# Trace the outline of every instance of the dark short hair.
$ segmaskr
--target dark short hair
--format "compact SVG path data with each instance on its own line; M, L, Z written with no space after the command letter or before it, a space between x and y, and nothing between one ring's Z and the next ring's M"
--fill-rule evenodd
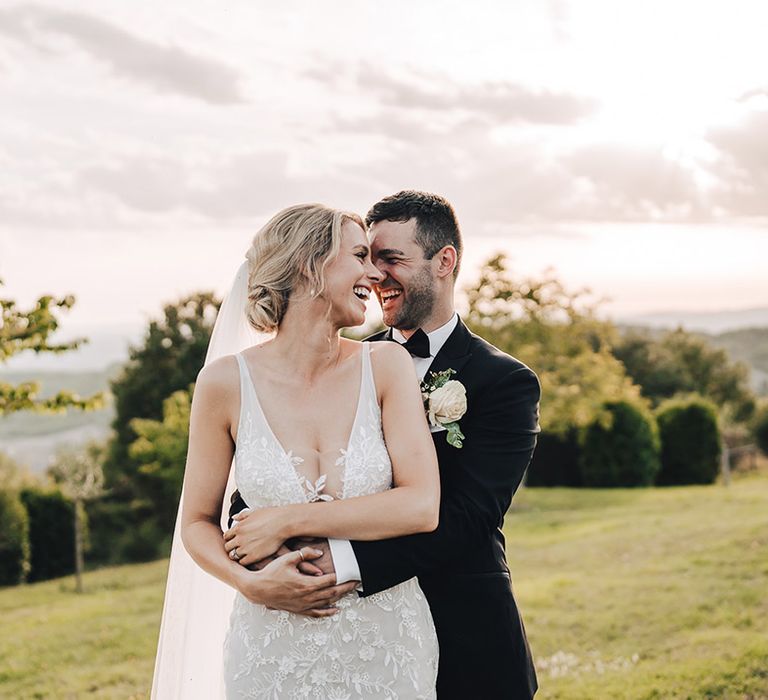
M450 203L444 198L435 194L411 190L405 190L384 198L372 206L366 216L365 221L367 227L384 220L402 222L416 219L415 241L423 249L425 259L430 259L446 245L451 245L457 250L457 264L453 274L454 279L458 274L463 248L463 242L454 210Z

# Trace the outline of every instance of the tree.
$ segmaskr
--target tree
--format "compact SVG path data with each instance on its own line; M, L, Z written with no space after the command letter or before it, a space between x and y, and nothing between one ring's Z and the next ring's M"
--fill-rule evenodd
M756 412L752 425L752 431L755 440L759 448L764 454L768 455L768 402L764 402Z
M550 271L540 279L518 279L508 269L504 254L496 254L484 264L477 282L466 288L469 310L466 318L469 326L488 341L530 365L539 377L546 402L542 407L541 422L543 430L565 438L571 430L582 428L591 423L607 401L636 400L640 392L627 375L622 364L611 355L611 347L618 339L617 331L611 323L597 318L596 312L599 301L590 301L590 290L568 291Z
M10 490L0 490L0 586L15 585L25 582L30 569L29 523L28 515L20 499L18 492Z
M203 365L210 336L220 303L211 292L199 292L164 306L162 318L151 320L142 343L130 349L130 357L122 372L111 384L116 411L105 467L105 479L110 492L108 497L90 505L88 511L94 525L93 539L95 555L105 561L145 561L167 554L166 539L172 531L178 498L170 462L163 462L161 468L144 467L155 460L146 457L142 442L132 451L131 446L142 436L135 429L146 421L163 422L164 401L177 391L187 392ZM175 468L181 475L184 463L182 459Z
M65 343L51 343L51 337L59 326L58 311L71 309L75 302L75 296L69 295L59 298L47 295L39 298L31 310L21 311L14 300L0 298L0 363L4 363L12 356L24 351L62 353L79 347L87 339L81 338ZM103 395L99 394L83 399L73 392L63 391L48 399L38 399L40 388L38 382L25 382L15 386L0 381L0 416L24 410L63 412L68 408L88 410L102 407Z
M26 467L18 463L5 453L0 452L0 484L3 490L10 490L17 491L23 488L34 486L39 480L33 475L29 471Z
M74 541L74 505L58 488L24 487L20 492L21 501L27 511L29 524L30 560L31 569L27 581L32 582L50 579L71 574L75 569L75 551L69 546L62 546L62 542L68 544Z
M653 416L641 401L614 401L606 403L603 415L597 417L584 431L581 470L585 486L602 487L634 487L651 485L659 468L659 440L657 427Z
M128 499L135 495L132 484L140 463L130 455L129 449L138 436L131 421L136 418L162 420L164 400L175 391L184 390L194 381L204 362L209 339L220 303L211 292L193 294L163 308L163 319L151 321L142 345L130 349L130 358L123 371L110 385L115 398L114 436L109 447L109 453L105 467L108 484L119 496Z
M102 468L104 449L100 443L91 442L84 449L76 450L69 448L60 450L48 471L49 476L57 483L66 497L74 502L75 557L76 592L83 593L82 576L84 565L83 545L84 525L84 502L104 496L104 476Z
M709 484L715 482L720 466L721 444L716 407L710 402L697 395L667 400L659 406L656 415L661 441L661 467L656 482L661 485Z
M138 437L130 447L130 454L139 464L139 471L143 476L147 486L146 493L151 496L151 518L157 521L159 531L172 534L178 507L182 485L188 445L192 386L189 390L175 392L163 402L163 421L147 419L133 419L132 426Z
M640 386L643 394L655 405L678 394L697 393L722 407L726 421L743 422L750 418L754 410L755 400L748 384L748 368L742 364L733 362L725 350L712 347L706 339L679 328L664 333L657 339L647 331L630 331L614 346L613 353L623 364L635 383Z

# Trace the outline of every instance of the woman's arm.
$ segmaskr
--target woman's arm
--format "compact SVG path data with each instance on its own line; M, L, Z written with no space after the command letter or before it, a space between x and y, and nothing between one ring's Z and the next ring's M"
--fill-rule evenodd
M376 494L328 502L293 505L238 514L236 523L225 535L227 550L236 547L245 554L239 563L246 565L256 562L285 541L294 537L324 537L375 540L422 532L431 532L437 527L440 501L440 485L437 457L424 412L418 380L409 353L396 343L376 343L375 348L375 373L381 396L383 431L392 466L394 488Z
M195 384L191 409L188 450L185 471L181 523L181 538L189 554L201 568L233 587L237 588L237 582L242 574L242 568L228 557L221 545L220 510L235 448L229 431L232 400L238 403L236 384L232 381L235 358L227 357L212 363L201 370Z
M230 418L232 407L238 405L238 370L233 357L225 357L205 367L198 376L191 408L189 444L184 480L184 497L182 506L181 533L183 544L194 561L206 571L239 591L252 602L317 617L332 615L336 609L323 607L331 605L350 589L349 583L335 587L335 576L306 576L295 568L302 560L317 558L321 553L304 548L301 554L293 552L277 558L259 572L250 571L229 558L223 544L220 522L221 508L234 450L230 432Z

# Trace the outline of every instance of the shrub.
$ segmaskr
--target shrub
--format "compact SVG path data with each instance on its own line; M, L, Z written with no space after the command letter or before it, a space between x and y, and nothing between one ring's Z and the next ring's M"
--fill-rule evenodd
M756 442L759 448L764 454L768 455L768 403L762 405L756 414L752 424L752 431Z
M30 563L29 528L28 515L16 491L0 491L0 586L15 585L25 582L29 572Z
M661 468L657 476L656 484L665 485L707 484L714 482L718 474L720 466L721 443L716 407L701 396L695 395L689 397L669 400L660 405L656 414L661 441Z
M651 485L659 468L659 446L658 431L652 414L641 404L627 401L611 401L604 404L602 413L584 430L581 461L581 469L584 486L601 487L637 487Z
M29 535L31 555L31 570L28 578L30 582L45 580L67 575L73 573L75 568L74 553L74 518L73 505L59 491L34 488L27 488L21 491L20 496L29 516Z
M539 434L535 451L526 476L526 485L551 487L556 486L577 487L582 485L582 476L579 462L580 454L580 448L576 431L569 431L566 435L544 432Z

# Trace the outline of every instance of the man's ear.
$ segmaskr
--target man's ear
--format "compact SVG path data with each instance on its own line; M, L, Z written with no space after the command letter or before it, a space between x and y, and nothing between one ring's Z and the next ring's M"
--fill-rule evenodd
M454 246L450 245L446 245L439 251L435 254L434 258L437 263L437 275L440 277L444 277L452 274L458 263L458 254Z

